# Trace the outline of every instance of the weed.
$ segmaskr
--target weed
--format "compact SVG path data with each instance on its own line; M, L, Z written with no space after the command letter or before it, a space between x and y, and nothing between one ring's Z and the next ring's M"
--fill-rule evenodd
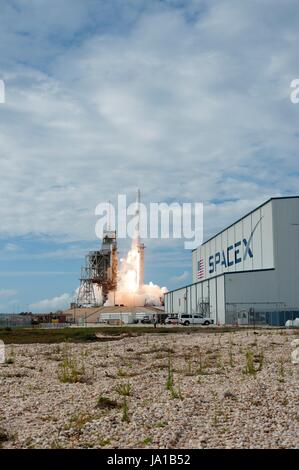
M222 356L220 352L218 354L217 352L216 367L219 369L223 368L222 360Z
M281 358L279 362L279 369L278 374L279 372L279 379L278 377L279 382L283 383L285 381L284 378L285 377L284 362L282 358Z
M233 393L228 390L229 391L225 391L224 394L224 398L227 398L231 399L236 400L237 397Z
M171 359L171 355L169 353L168 360L168 373L166 385L166 389L170 391L173 387L174 382L173 375L172 363Z
M31 449L35 448L33 441L34 440L30 437L25 440L25 445L27 449Z
M98 443L99 447L104 447L111 444L111 440L109 439L107 439L103 438L105 439L100 439L100 441Z
M262 401L260 400L252 400L251 402L253 406L262 406Z
M217 397L216 393L213 393L213 394L214 403L213 424L215 427L218 426L218 412L219 414L218 410Z
M122 396L131 396L132 389L132 385L129 383L124 383L122 384L118 384L115 389L118 394Z
M264 358L264 354L262 353L258 354L254 356L253 352L251 351L247 351L246 354L246 365L244 370L242 371L246 374L255 376L257 372L261 370L263 366ZM256 369L255 365L255 361L258 365Z
M179 393L173 386L170 391L171 394L171 398L174 399L179 399L180 397Z
M122 369L118 369L117 374L119 377L127 377L127 372Z
M181 385L179 381L178 386L178 398L181 400L185 399L184 398L181 391Z
M261 371L264 363L264 353L261 351L259 354L255 355L255 362L259 363L258 364L257 371Z
M251 351L247 351L246 354L246 365L244 371L245 374L249 374L254 375L256 374L256 371L254 365L254 357L252 352Z
M128 405L127 396L124 396L123 399L123 412L122 421L124 422L128 422L130 421L129 414Z
M6 442L10 440L10 437L8 433L5 429L1 428L0 429L0 445L5 442Z
M9 356L5 359L5 364L14 364L15 362L15 353L13 347L11 347L9 352Z
M128 405L128 401L127 397L132 395L131 394L132 390L132 386L129 382L125 384L119 384L116 388L117 393L121 396L123 396L123 403L122 408L123 412L122 421L124 422L128 422L130 421Z
M84 359L85 358L89 356L89 351L86 349L82 351L81 355Z
M64 429L66 430L73 429L80 431L85 425L86 424L94 419L95 418L91 415L86 413L80 413L72 416L70 421L69 423L65 425Z
M224 427L219 431L223 434L226 434L224 433L228 432L229 429L225 427Z
M173 368L172 365L171 356L169 353L168 362L168 373L166 385L166 389L170 391L171 397L173 399L183 399L180 388L180 384L178 390L175 389L174 386Z
M153 438L151 437L147 437L141 442L145 445L147 445L152 444L153 440Z
M53 354L60 354L61 352L61 348L59 344L58 344L54 346L53 350Z
M7 358L6 357L5 364L12 364L16 361L11 357Z
M58 441L60 440L55 439L57 440L52 441L51 445L50 446L51 449L63 449L63 445Z
M101 395L100 397L99 395L97 402L96 407L102 409L106 409L119 408L120 405L114 400L111 399L107 397Z
M204 375L204 370L205 366L203 358L203 355L201 351L199 353L199 365L198 374L202 375L203 373Z
M192 359L186 357L185 359L187 363L187 369L185 373L186 376L193 376L194 374L192 368Z
M91 441L87 441L85 442L84 442L80 445L85 449L90 449L94 447L94 443L90 442Z
M161 421L157 423L156 426L156 427L161 428L165 428L168 424L168 423L164 421Z
M232 367L233 369L234 365L233 348L233 345L231 337L230 336L229 349L229 363L230 367Z
M58 377L61 383L74 383L81 382L81 383L86 381L85 371L85 367L83 361L80 366L79 366L75 357L72 357L68 351L64 351L64 357L58 368Z

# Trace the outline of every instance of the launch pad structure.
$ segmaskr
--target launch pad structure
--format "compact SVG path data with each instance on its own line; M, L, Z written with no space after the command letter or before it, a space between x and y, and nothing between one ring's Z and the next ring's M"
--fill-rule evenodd
M101 250L95 251L90 251L85 258L85 266L82 266L81 270L80 285L77 298L77 305L92 306L97 306L99 302L96 300L94 289L94 285L98 285L102 290L102 300L103 304L108 298L108 293L117 289L117 284L118 262L116 231L104 231Z
M85 258L85 264L81 269L80 285L77 298L77 306L88 307L99 306L100 302L96 299L94 286L97 285L101 290L102 298L101 303L103 306L108 299L108 294L114 291L114 304L115 302L115 295L118 285L118 262L117 239L116 231L110 230L110 222L108 228L104 231L103 236L101 250L95 251L90 251ZM138 190L137 196L135 216L137 219L137 225L132 245L132 247L138 254L138 262L136 268L136 273L137 289L140 290L144 284L144 245L140 239L140 190Z

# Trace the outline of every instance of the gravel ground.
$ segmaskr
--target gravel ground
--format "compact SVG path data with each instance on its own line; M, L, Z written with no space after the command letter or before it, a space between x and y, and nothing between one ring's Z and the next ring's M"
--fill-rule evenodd
M87 344L31 345L16 345L7 347L7 363L0 366L0 445L4 448L188 448L299 448L299 420L298 391L299 366L290 362L291 341L296 337L285 330L259 330L256 334L252 330L226 333L159 335L147 335L114 341Z

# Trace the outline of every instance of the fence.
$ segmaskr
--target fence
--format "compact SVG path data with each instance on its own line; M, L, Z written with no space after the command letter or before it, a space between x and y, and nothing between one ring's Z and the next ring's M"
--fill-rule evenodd
M0 314L0 328L5 328L7 327L12 328L16 328L21 327L19 328L31 326L31 317L28 318L28 317L20 315L8 314Z
M246 304L227 304L226 317L226 323L231 324L235 324L235 323L254 326L255 325L284 326L287 320L294 320L299 317L299 308L290 310L277 307L276 309L273 305L261 305L261 304L253 306L252 303L250 306Z

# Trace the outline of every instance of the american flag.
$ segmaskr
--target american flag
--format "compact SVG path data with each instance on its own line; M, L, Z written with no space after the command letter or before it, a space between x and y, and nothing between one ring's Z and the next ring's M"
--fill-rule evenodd
M198 266L197 279L201 279L204 278L204 261L202 257L198 262Z

